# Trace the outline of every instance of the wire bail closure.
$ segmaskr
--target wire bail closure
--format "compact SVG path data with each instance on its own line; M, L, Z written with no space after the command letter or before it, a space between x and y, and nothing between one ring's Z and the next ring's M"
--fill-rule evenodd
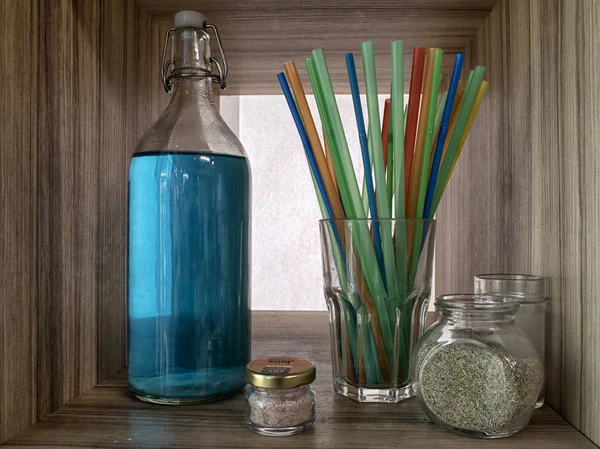
M206 70L206 76L211 78L213 83L219 84L222 89L226 89L226 84L228 72L228 68L226 58L220 37L216 26L212 24L206 23L205 28L213 30L219 50L222 62L222 64L216 59L212 57L210 59L211 64L215 68L217 73L212 73L214 72ZM172 64L172 60L167 60L167 54L169 41L172 34L176 28L172 27L167 30L164 43L161 64L161 78L164 88L167 93L170 93L172 85L172 79L174 76L170 71ZM185 77L198 76L197 74L181 74L177 77ZM204 29L203 31L208 34Z

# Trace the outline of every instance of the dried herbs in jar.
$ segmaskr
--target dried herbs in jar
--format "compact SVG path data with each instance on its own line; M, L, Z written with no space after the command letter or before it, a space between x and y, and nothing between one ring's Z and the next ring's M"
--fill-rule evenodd
M316 370L315 365L310 361L298 358L288 357L272 357L252 361L248 365L246 371L246 416L248 427L253 431L259 434L271 436L285 436L300 433L312 426L315 420L315 396L311 384L315 380Z

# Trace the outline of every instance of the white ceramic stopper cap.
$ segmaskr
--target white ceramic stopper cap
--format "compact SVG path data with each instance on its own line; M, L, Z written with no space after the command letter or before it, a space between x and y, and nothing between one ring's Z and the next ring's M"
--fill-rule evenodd
M188 10L184 10L176 13L174 17L174 23L175 27L191 27L204 28L206 23L208 22L207 18L202 14L196 11Z

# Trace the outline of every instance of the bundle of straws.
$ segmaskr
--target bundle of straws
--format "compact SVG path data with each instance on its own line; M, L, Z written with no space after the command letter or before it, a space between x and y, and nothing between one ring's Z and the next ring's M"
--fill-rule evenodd
M305 63L323 127L324 140L322 145L294 61L285 63L287 78L282 71L278 77L305 150L323 218L333 220L358 219L350 234L357 254L345 254L346 238L340 222L331 221L330 231L334 257L338 275L348 275L352 291L343 292L347 327L354 327L362 314L368 314L374 345L362 345L362 360L356 360L358 351L351 347L351 366L360 367L358 376L352 367L349 377L373 384L389 383L392 379L407 380L410 351L410 307L415 306L409 299L413 293L418 262L427 233L426 225L407 226L405 218L426 219L433 218L488 85L483 79L485 67L478 66L471 70L464 86L460 79L464 56L457 53L447 92L440 93L443 50L435 48L414 48L408 105L404 109L404 55L403 40L391 43L392 79L390 98L385 102L382 124L380 118L373 42L361 43L361 49L367 98L368 132L365 125L353 53L345 55L361 150L364 172L362 194L358 185L325 57L322 49L315 49ZM401 315L409 318L400 322L400 351L394 351L394 326L397 309L404 309ZM356 345L357 329L347 329L352 345ZM397 366L396 373L391 373L390 366ZM391 217L396 219L393 231L392 224Z

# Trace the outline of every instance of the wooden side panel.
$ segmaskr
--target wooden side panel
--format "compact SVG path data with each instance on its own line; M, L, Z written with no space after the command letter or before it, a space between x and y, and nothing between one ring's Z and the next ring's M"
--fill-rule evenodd
M564 174L565 186L559 207L565 206L563 235L576 236L579 254L571 250L568 243L562 248L565 276L570 282L570 286L565 286L562 297L564 330L562 368L566 370L579 362L580 369L567 376L567 370L562 384L563 413L568 420L573 421L580 430L596 443L600 445L600 306L598 302L600 259L599 249L600 245L600 204L598 199L600 164L600 84L598 78L600 67L600 3L593 0L580 0L575 3L564 1L561 5L560 37L563 50L560 54L561 97L560 147L563 158L563 167L570 169ZM580 204L580 222L570 221L575 204ZM573 396L570 385L577 385L580 396ZM566 43L576 42L570 49L564 48ZM570 288L577 280L579 289ZM570 65L571 59L575 55L574 65Z
M1 302L0 329L2 368L0 375L0 442L68 402L125 366L125 279L127 133L126 96L127 36L132 30L126 27L127 20L134 22L135 3L104 0L61 1L33 0L24 2L10 0L0 3L1 69L8 87L2 98L1 117L3 150L1 154L2 239L1 286L6 299Z
M549 387L546 394L547 400L557 411L561 411L563 385L562 374L562 354L563 314L561 306L566 277L560 274L567 268L563 259L560 255L564 250L564 237L561 217L564 213L560 208L562 186L564 182L562 171L562 151L558 141L559 129L559 117L565 117L564 112L559 113L560 80L558 33L560 0L554 0L546 2L530 2L531 20L530 25L531 47L531 131L532 167L532 223L533 231L531 245L531 271L548 276L548 293L553 302L549 325L547 329L549 336L554 336L547 346L547 382Z
M135 86L135 76L128 69L128 59L132 58L132 48L129 39L135 31L135 5L134 1L102 0L102 17L100 33L102 37L102 46L100 52L100 95L99 112L101 119L99 133L99 145L97 149L98 169L96 173L98 184L97 209L98 235L95 243L98 281L98 307L97 311L98 329L98 357L97 376L100 381L125 367L126 353L126 270L127 238L127 199L128 135L134 131L128 127L127 103L129 83Z
M0 215L0 311L0 443L36 421L36 399L35 392L36 370L36 271L35 266L36 254L35 212L36 207L37 105L36 79L38 66L35 52L25 50L37 47L37 0L3 0L0 4L0 41L2 48L0 55L0 70L5 88L0 96Z
M65 1L46 3L40 10L40 17L44 18L40 31L40 97L38 167L38 261L39 283L38 414L43 416L95 385L97 381L97 314L97 280L96 259L99 138L99 9L97 0L74 2Z
M473 292L473 275L482 272L506 271L508 267L506 262L508 252L504 249L506 233L502 226L515 213L514 209L507 209L509 191L503 187L511 175L510 160L502 150L506 136L504 132L506 119L503 113L504 98L502 65L504 46L495 40L490 43L490 37L500 35L500 20L502 9L495 8L480 30L477 39L465 51L465 65L469 70L477 64L487 66L485 79L491 84L473 126L437 212L438 232L436 255L436 293Z
M472 246L460 257L457 251L468 239L456 232L454 244L442 240L439 250L445 261L453 260L460 268L450 271L451 281L465 289L476 271L530 272L547 276L552 304L551 320L548 327L547 402L593 441L600 444L600 332L597 324L600 319L600 307L597 302L600 234L600 208L597 197L600 166L600 89L596 75L600 65L600 38L596 25L600 19L600 3L590 0L503 0L496 7L477 35L472 48L473 62L488 65L491 87L463 157L439 215L440 221L469 232ZM438 265L441 282L448 277ZM448 247L455 252L452 260Z

